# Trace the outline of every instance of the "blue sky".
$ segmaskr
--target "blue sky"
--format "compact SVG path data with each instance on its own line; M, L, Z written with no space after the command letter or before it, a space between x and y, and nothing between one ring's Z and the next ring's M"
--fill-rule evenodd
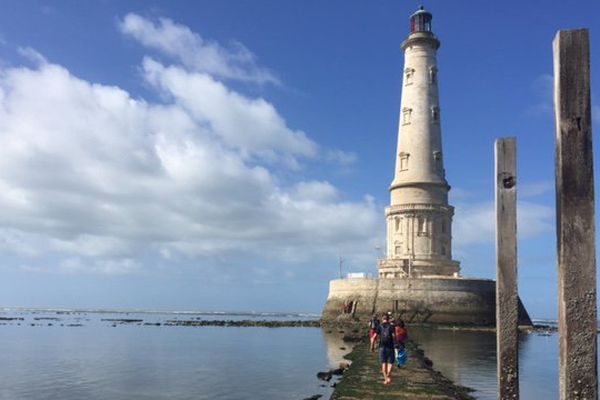
M379 247L384 246L384 210L393 173L403 60L400 44L407 34L409 16L420 2L216 1L105 1L89 2L4 1L0 19L0 306L29 306L225 310L320 311L327 294L328 281L338 276L338 256L345 257L345 272L374 272ZM552 41L558 29L589 27L592 47L592 99L597 99L599 5L592 1L542 2L432 1L424 5L434 14L433 29L443 43L438 53L444 151L451 204L457 208L454 224L454 258L461 261L463 276L495 277L493 185L493 142L498 136L518 137L519 224L519 283L521 296L533 317L556 317L556 256L554 205L554 136L552 94ZM600 108L594 105L594 133L600 118Z

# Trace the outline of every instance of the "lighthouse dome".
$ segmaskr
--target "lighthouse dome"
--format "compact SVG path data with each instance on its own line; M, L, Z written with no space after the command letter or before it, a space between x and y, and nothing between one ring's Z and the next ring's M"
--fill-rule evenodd
M432 32L431 28L432 14L426 10L421 5L419 9L413 14L412 14L410 18L410 33L421 32Z

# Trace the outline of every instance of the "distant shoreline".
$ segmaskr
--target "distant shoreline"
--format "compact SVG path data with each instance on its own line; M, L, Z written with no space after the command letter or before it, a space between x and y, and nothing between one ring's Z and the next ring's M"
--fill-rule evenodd
M320 320L289 320L285 321L275 320L168 320L162 325L169 326L180 326L201 327L206 326L229 327L267 327L271 328L290 327L304 327L317 328L322 326Z
M59 314L98 313L96 314L164 314L187 315L197 315L216 316L220 315L227 316L241 316L264 317L294 317L320 319L321 314L308 312L276 312L272 311L268 312L258 311L211 311L189 310L162 310L140 309L82 308L44 307L20 307L0 306L0 313L5 312L53 312Z

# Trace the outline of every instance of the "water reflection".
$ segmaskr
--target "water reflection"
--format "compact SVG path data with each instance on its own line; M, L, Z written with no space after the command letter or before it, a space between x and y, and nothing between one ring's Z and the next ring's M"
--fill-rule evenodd
M438 330L412 327L410 331L411 337L420 344L426 354L433 362L435 368L460 385L466 386L476 390L473 394L477 399L492 400L497 399L496 354L496 339L495 332L470 332L447 330ZM558 334L544 335L537 333L521 334L519 338L519 382L521 399L559 399L558 370Z
M447 377L457 383L475 389L475 397L483 399L497 399L496 372L496 338L494 332L467 332L452 330L440 330L412 327L409 332L412 339L419 343L425 354L434 362L434 368L440 371Z
M178 318L172 314L159 315L143 313L144 322L160 321L161 325L116 324L103 319L131 318L130 313L79 313L59 314L53 311L19 311L19 313L0 313L3 318L0 323L0 353L2 357L0 364L0 399L59 400L127 400L133 398L154 399L237 400L278 400L283 398L300 399L315 395L329 396L333 389L315 377L316 373L327 369L326 347L320 330L316 328L303 328L181 327L164 325L165 320Z

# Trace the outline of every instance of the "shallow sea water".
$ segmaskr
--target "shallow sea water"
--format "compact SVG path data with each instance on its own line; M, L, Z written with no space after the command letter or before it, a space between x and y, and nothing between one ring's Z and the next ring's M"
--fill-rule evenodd
M442 330L420 329L413 328L410 332L411 337L417 341L426 354L433 362L434 367L450 379L462 385L475 389L473 396L483 400L497 400L496 353L496 338L494 332L465 332L449 330ZM520 335L519 342L519 375L520 399L559 399L558 373L559 351L557 334L530 333Z
M5 310L0 310L0 400L84 399L97 400L142 399L212 399L216 400L277 399L303 399L319 393L327 400L332 391L330 384L318 380L315 373L337 366L351 348L336 335L329 334L317 328L205 327L163 326L166 320L215 319L316 319L316 315L284 314L258 314L127 312L65 312L53 310ZM457 383L475 389L474 396L479 399L496 399L496 364L495 337L493 333L409 328L409 335L419 343L438 370ZM520 391L522 399L558 399L558 336L534 333L520 336ZM122 324L109 319L131 319L139 321ZM143 324L159 322L161 326Z
M155 322L176 319L206 318L207 315L138 314L80 313L58 314L54 312L23 312L0 313L0 317L19 317L25 320L0 320L0 346L1 361L0 366L0 399L5 400L148 399L302 399L315 394L328 398L332 389L316 378L316 373L330 368L324 337L319 328L272 328L149 326L134 324L115 324L101 319L127 318ZM274 315L269 316L244 316L235 319L277 319ZM216 319L234 319L227 315L221 315ZM33 318L60 318L55 320Z

